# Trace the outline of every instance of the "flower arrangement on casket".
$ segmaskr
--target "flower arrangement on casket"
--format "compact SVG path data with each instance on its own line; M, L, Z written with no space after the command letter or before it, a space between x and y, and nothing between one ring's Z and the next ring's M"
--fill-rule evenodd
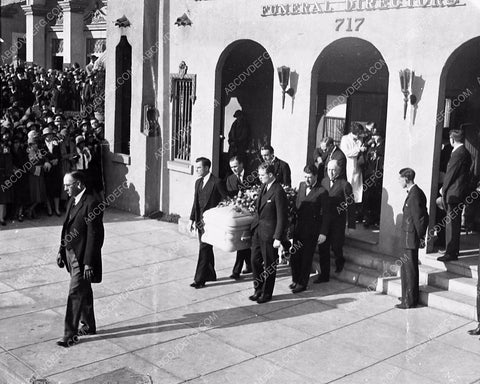
M251 247L251 239L250 226L253 220L253 215L255 211L255 203L262 187L255 185L248 189L242 190L234 197L221 202L217 207L206 211L203 216L204 226L204 233L202 236L202 241L213 245L225 251L230 252L246 249ZM296 214L296 197L297 191L290 187L282 186L287 194L288 204L288 213L289 221L292 222Z

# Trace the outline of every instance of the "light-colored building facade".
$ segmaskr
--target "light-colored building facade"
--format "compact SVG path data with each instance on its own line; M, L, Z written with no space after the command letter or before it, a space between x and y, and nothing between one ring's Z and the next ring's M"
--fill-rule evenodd
M475 174L479 176L480 74L480 3L473 0L404 0L288 1L224 0L146 1L133 4L127 1L113 1L107 16L107 62L106 135L112 150L107 171L109 191L118 193L113 205L144 215L159 210L189 217L195 179L192 164L197 156L205 156L213 159L213 173L221 175L228 146L226 138L236 109L242 109L249 120L251 151L266 141L272 144L277 155L290 164L294 186L303 178L302 170L323 135L342 135L337 129L353 122L375 121L385 136L386 145L380 230L371 246L372 250L394 255L399 251L398 239L405 193L398 184L398 170L411 166L417 173L417 182L426 193L431 215L431 228L435 222L435 201L438 189L442 135L446 130L463 125L475 164ZM277 71L282 66L291 69L281 84ZM410 81L401 83L399 71L409 69Z
M61 69L76 63L83 67L90 61L89 56L93 54L100 56L106 49L106 26L107 0L68 0L64 1L48 0L25 0L23 1L6 1L6 5L2 0L1 29L1 36L4 41L1 45L2 64L9 64L18 58L23 62L34 63L47 68Z

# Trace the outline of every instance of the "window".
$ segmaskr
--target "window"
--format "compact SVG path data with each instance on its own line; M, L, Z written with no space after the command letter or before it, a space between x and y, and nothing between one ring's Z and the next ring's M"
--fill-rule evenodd
M195 97L196 75L171 75L170 88L170 99L172 103L172 137L171 146L172 160L177 160L190 162L191 150L191 133L192 111L193 105L195 101Z

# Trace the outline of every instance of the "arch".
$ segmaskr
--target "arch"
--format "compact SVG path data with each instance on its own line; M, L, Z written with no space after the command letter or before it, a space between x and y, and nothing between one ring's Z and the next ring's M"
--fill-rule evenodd
M252 146L256 147L266 141L270 144L271 134L272 108L273 100L273 82L274 70L272 61L266 49L258 42L248 39L243 39L230 43L219 56L215 71L214 132L213 153L212 160L214 172L218 172L223 177L228 171L228 156L232 151L228 144L228 133L233 120L233 114L236 109L242 109L248 123L249 131L246 154L247 160L246 166L252 165L254 156ZM246 152L242 148L240 152Z
M389 73L388 66L379 50L373 44L366 40L358 38L346 37L334 41L324 48L317 58L312 68L311 79L310 112L309 127L308 152L309 160L317 141L316 130L320 119L319 115L323 114L323 109L319 110L318 90L319 84L323 78L337 78L335 90L341 94L348 96L352 93L371 90L367 83L373 84L370 79L377 78L377 82L382 87L373 91L376 93L388 95L388 81ZM345 69L342 78L339 78L344 67L344 62L350 58L354 58ZM385 99L385 115L382 117L383 123L382 129L385 129L386 115L386 103L387 99ZM326 67L334 69L332 74L321 70ZM339 103L334 101L331 107L338 107ZM370 67L375 74L370 73ZM336 101L343 101L341 98ZM346 124L350 122L347 119Z
M312 162L314 150L319 147L322 137L331 136L338 146L343 135L349 133L350 123L357 122L365 126L367 122L375 122L378 131L383 138L372 137L373 130L359 138L367 149L361 155L351 156L347 153L347 178L353 187L357 220L364 223L366 231L356 231L360 240L378 244L378 227L380 220L383 174L384 141L386 129L389 76L388 66L379 50L372 43L359 38L347 37L333 41L322 50L312 67L307 162ZM323 160L317 162L320 176L325 175ZM382 158L380 162L375 159Z
M442 142L447 142L449 129L456 128L464 128L466 136L465 146L471 152L474 164L473 169L475 176L480 178L480 52L480 35L463 43L450 54L444 65L440 76L438 101L435 125L434 153L432 179L432 194L430 200L430 212L435 213L430 215L430 228L433 228L436 222L441 221L440 211L438 211L435 202L441 181L440 173L445 171L448 160L448 153L442 150ZM428 252L433 251L433 243L431 240L428 244ZM480 215L472 220L480 225Z

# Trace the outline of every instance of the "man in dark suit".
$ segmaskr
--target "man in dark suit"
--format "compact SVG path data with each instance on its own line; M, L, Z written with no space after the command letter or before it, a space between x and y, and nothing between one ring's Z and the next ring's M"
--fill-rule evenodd
M464 132L460 130L451 130L449 135L451 144L453 148L450 159L448 163L441 192L443 204L448 218L445 222L445 240L446 245L445 254L437 259L444 262L453 261L458 259L460 244L461 220L463 202L469 192L470 180L471 155L464 146Z
M289 165L284 161L278 158L274 154L274 150L272 146L268 145L264 145L261 149L261 155L264 162L273 166L273 173L277 181L278 182L283 185L291 186L291 171Z
M480 335L480 276L478 276L477 279L477 292L476 301L477 317L477 321L478 323L476 328L472 330L466 331L471 335ZM479 246L479 252L477 264L477 270L480 270L480 244Z
M320 274L314 282L315 283L329 282L330 272L330 249L334 252L336 268L335 273L340 273L343 269L345 262L343 254L343 247L345 240L345 227L347 223L347 217L349 217L348 224L348 228L355 228L355 221L350 218L353 218L354 202L352 187L346 179L340 178L341 169L337 160L330 160L327 165L327 174L329 175L322 180L321 185L328 193L327 211L323 218L325 222L322 226L322 233L326 235L326 239L319 237Z
M402 230L401 244L404 249L401 261L401 278L402 292L401 303L394 306L400 309L407 309L417 306L419 297L418 249L424 247L425 243L425 236L428 225L428 217L425 193L414 183L415 175L414 169L409 168L405 168L400 171L399 181L402 188L406 189L408 194L403 207Z
M342 150L337 146L335 144L333 138L329 137L324 137L320 144L320 148L315 149L313 156L314 157L314 161L318 169L318 175L321 181L323 178L328 176L326 170L327 165L329 161L333 160L337 160L337 163L340 168L339 178L346 179L346 157Z
M259 303L265 303L271 301L275 283L277 262L278 258L278 249L285 238L288 220L288 204L286 195L281 185L275 178L273 165L265 163L259 166L258 171L259 178L263 185L256 201L256 207L253 221L251 225L252 235L252 264L255 293L248 298Z
M233 174L228 176L226 180L226 184L227 194L232 198L236 196L240 190L248 189L249 185L244 167L244 161L238 156L234 156L228 161ZM251 248L237 251L236 260L230 278L235 279L239 279L243 264L245 261L246 268L243 272L244 274L252 272L251 261Z
M326 229L325 227L326 221L322 222L322 218L327 209L328 197L327 191L321 186L317 176L317 168L312 164L305 166L304 171L305 181L301 182L299 186L296 203L297 213L297 218L293 232L294 246L291 254L290 263L292 275L292 283L290 287L293 293L299 293L307 289L315 248L320 235L322 240L325 240Z
M104 241L103 210L99 207L99 203L85 188L85 175L81 172L75 171L64 175L64 189L71 198L67 206L67 211L62 230L60 247L57 258L57 263L60 268L66 267L71 277L65 320L65 326L64 337L57 342L58 346L69 347L78 342L78 335L96 334L96 328L91 283L100 283L102 279L102 272L101 249ZM79 323L83 325L78 329Z
M204 157L196 158L196 163L195 167L198 178L195 184L195 188L194 199L190 217L190 231L197 229L199 240L199 255L195 274L194 281L190 286L198 289L204 287L206 281L216 281L216 273L214 267L214 255L212 245L202 242L202 236L204 232L203 213L209 209L216 207L222 199L227 197L222 181L210 173L211 161Z

